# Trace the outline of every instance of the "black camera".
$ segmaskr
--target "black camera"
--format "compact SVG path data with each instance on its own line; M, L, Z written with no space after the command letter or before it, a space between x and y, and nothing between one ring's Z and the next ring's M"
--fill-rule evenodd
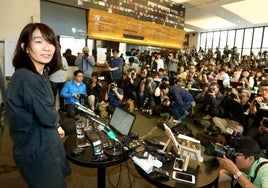
M204 70L203 69L202 74L207 74L208 72L208 70Z
M229 146L230 145L224 145L219 143L215 143L215 144L211 142L209 142L206 147L205 150L205 154L216 157L222 157L224 156L232 160L235 159L236 153L234 148Z
M84 52L85 57L88 57L89 55L89 53L88 52Z
M208 90L209 93L213 93L214 91L214 89L210 88Z
M261 125L267 128L268 128L268 118L263 118L262 122L261 120Z
M110 89L114 89L116 86L116 85L112 83L111 85L110 83Z
M85 99L86 97L86 95L84 94L79 94L79 99Z
M228 95L233 99L239 99L239 96L237 94L231 93Z
M168 98L164 98L162 102L162 103L163 106L167 106L167 104L169 100Z
M84 104L85 102L85 100L87 96L84 94L79 94L79 102L80 104Z

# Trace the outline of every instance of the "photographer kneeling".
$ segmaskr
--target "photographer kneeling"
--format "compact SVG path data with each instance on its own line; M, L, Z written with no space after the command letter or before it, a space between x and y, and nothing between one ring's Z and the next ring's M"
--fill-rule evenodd
M125 110L128 110L129 106L129 104L128 103L124 103L123 98L124 100L124 93L123 89L117 87L117 85L116 81L113 81L110 85L109 83L107 94L106 92L105 98L106 102L107 100L109 101L109 105L107 106L107 110L109 114L113 114L114 111L116 107L121 107Z
M268 160L264 158L260 157L261 150L259 146L256 141L249 137L242 137L241 139L237 139L235 145L235 153L234 162L230 159L226 158L225 156L221 157L217 157L218 160L222 169L219 176L219 183L228 181L232 180L236 180L237 182L234 187L253 188L261 188L268 187Z

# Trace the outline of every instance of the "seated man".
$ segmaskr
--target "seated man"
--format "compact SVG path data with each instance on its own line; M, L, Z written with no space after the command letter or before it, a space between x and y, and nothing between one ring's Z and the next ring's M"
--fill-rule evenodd
M233 130L236 130L242 135L244 128L246 125L246 118L244 114L244 110L242 104L237 101L240 100L239 95L236 89L232 87L230 94L225 96L221 104L222 109L223 107L223 112L222 117L217 116L212 118L213 125L214 125L219 128L221 133L226 133L228 127L229 128Z
M99 102L101 102L101 92L105 91L105 89L99 81L98 78L98 74L95 72L93 72L91 77L87 86L88 102L89 108L92 110L96 110Z
M224 97L220 91L219 86L217 82L213 82L208 86L210 87L204 87L203 92L197 97L196 95L196 99L198 104L196 108L195 109L195 120L203 126L204 126L205 130L210 127L211 127L212 123L212 121L211 123L212 117L216 116L221 117L222 115L222 108L220 108L220 105Z
M173 115L174 119L178 121L179 124L183 118L184 119L189 113L187 110L188 110L195 106L195 102L192 96L187 90L180 88L176 86L171 86L165 83L163 83L160 85L160 89L163 94L163 95L168 97L168 100L165 102L163 103L162 101L162 105L165 106L168 111Z
M268 187L268 160L264 158L260 157L261 150L259 146L256 141L249 137L244 137L236 140L234 162L230 159L225 157L226 156L221 157L217 157L218 160L222 169L219 176L219 183L229 181L235 179L240 186L241 187L255 188L261 188ZM239 187L237 185L234 187Z
M259 146L263 149L267 149L268 147L268 131L267 127L261 122L266 118L268 118L268 82L267 80L263 80L260 84L260 96L256 96L252 101L250 105L249 111L254 117L254 121L253 125L249 127L250 128L246 131L246 135L253 138L258 142Z
M116 81L114 81L108 86L108 90L105 96L105 100L108 100L109 104L107 107L107 110L109 114L112 114L114 111L116 107L121 107L126 110L128 110L129 106L128 103L124 103L123 101L124 97L124 93L122 89L117 87L117 85Z
M139 107L143 108L144 109L150 108L151 106L155 105L154 96L154 95L157 85L153 78L153 76L152 74L148 74L146 78L145 76L141 81L140 83L139 94Z
M73 79L65 83L65 84L61 91L60 96L66 99L66 108L67 114L69 117L73 117L76 115L77 115L76 105L75 103L77 102L81 104L82 105L84 105L85 97L87 96L86 85L82 82L83 80L84 72L80 70L75 70L74 73Z

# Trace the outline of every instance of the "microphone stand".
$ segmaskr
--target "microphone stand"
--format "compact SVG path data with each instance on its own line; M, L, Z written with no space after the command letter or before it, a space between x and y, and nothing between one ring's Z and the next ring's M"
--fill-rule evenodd
M122 153L123 148L124 148L122 143L117 139L118 140L113 140L113 148L109 149L105 149L105 153L108 155L113 156L118 156L122 154L123 152ZM94 112L78 103L76 103L77 105L77 109L87 114L89 116L86 116L95 122L102 125L102 126L106 126L106 124L95 118L96 117L100 117L98 115L94 114ZM116 145L116 142L119 143L120 147L119 149ZM94 117L92 116L96 116Z

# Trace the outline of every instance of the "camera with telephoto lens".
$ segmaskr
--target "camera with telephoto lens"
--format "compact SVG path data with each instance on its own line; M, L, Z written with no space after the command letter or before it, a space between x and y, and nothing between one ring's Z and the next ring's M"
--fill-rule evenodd
M117 86L113 83L111 84L110 85L110 89L113 89Z
M215 143L215 144L211 142L209 142L206 147L205 150L205 154L208 155L216 157L221 157L226 156L224 157L228 158L232 160L235 159L236 153L234 148L229 146L230 145L224 145L219 143Z

